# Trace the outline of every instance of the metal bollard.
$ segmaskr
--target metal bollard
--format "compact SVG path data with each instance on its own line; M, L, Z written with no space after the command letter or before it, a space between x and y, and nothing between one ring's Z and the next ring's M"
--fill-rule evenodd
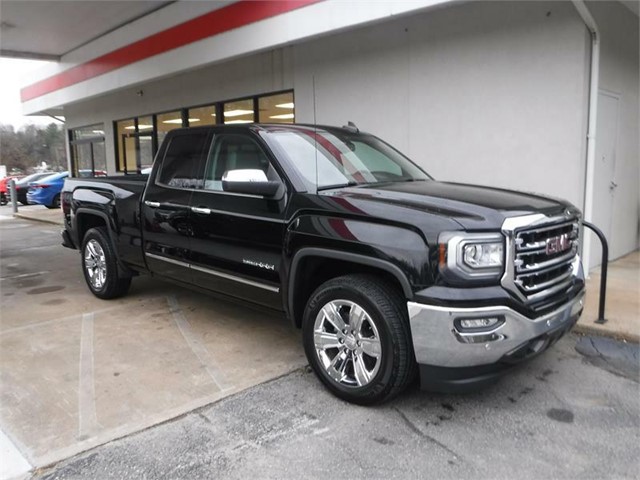
M15 183L15 179L11 179L9 183L10 185L10 196L12 207L13 214L19 213L18 212L17 192L16 190Z
M598 318L594 323L603 324L607 322L605 315L606 289L607 283L608 261L608 243L604 234L600 229L590 222L582 221L583 225L594 232L600 240L602 247L601 272L599 301Z

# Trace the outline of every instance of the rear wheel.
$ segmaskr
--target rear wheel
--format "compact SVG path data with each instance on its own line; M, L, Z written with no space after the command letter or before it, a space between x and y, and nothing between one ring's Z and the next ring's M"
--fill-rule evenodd
M363 275L349 275L330 280L319 287L312 295L306 307L303 322L303 341L308 361L316 374L329 390L339 397L350 402L364 405L378 403L394 397L406 387L414 376L415 367L405 301L392 286L373 276Z
M54 198L51 205L46 205L47 208L52 209L60 209L61 205L60 195L58 193Z
M110 299L119 297L127 293L131 282L131 277L119 275L117 264L117 258L109 240L107 232L104 227L98 227L88 230L84 237L82 249L82 267L86 282L89 288L94 295L103 299Z

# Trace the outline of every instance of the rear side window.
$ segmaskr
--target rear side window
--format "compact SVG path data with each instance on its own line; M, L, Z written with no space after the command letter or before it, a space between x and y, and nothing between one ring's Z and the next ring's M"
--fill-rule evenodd
M175 188L190 188L201 189L203 186L203 173L208 142L208 132L198 132L174 136L170 141L165 154L157 180L157 183Z

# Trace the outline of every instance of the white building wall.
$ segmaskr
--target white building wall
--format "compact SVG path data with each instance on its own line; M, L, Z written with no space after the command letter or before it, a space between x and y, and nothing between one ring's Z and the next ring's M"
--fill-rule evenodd
M261 93L265 93L293 88L293 80L290 49L286 48L258 54L236 60L211 68L196 70L179 76L147 83L100 97L66 106L64 110L67 128L71 129L92 124L102 123L105 129L106 153L109 174L116 174L113 121L173 110L189 106L201 105Z
M614 259L640 247L640 130L639 115L640 103L639 92L640 86L639 69L640 45L638 17L618 2L605 2L595 1L587 4L600 30L601 40L600 88L618 95L620 99L619 104L618 134L615 165L615 181L618 185L614 192L612 221L610 239L610 258Z
M64 106L68 128L98 123L104 124L109 174L116 173L112 121L286 89L294 89L297 122L341 125L353 120L361 129L378 135L401 149L439 180L473 183L542 193L565 198L583 209L584 197L589 76L590 36L571 2L474 2L403 16L301 43L251 55L168 78L140 84L110 94ZM622 100L617 164L618 188L615 198L611 244L612 259L637 248L640 236L638 223L640 174L638 135L638 18L616 2L589 2L602 34L600 87L619 94Z
M539 192L565 198L583 208L588 81L586 69L589 45L585 27L570 2L474 2L406 18L330 37L294 47L296 103L297 121L313 122L312 80L314 78L317 122L342 125L351 119L362 129L379 135L398 147L438 179Z

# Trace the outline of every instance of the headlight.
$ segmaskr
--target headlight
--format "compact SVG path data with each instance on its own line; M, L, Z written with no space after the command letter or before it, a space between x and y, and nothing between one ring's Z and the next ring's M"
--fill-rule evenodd
M462 258L464 263L468 266L475 269L501 267L503 263L503 246L501 242L499 243L473 243L465 244L463 248L463 254Z
M449 280L484 280L497 279L502 275L504 264L504 237L500 234L494 233L469 234L457 232L443 233L439 238L440 250L439 266L442 274Z

